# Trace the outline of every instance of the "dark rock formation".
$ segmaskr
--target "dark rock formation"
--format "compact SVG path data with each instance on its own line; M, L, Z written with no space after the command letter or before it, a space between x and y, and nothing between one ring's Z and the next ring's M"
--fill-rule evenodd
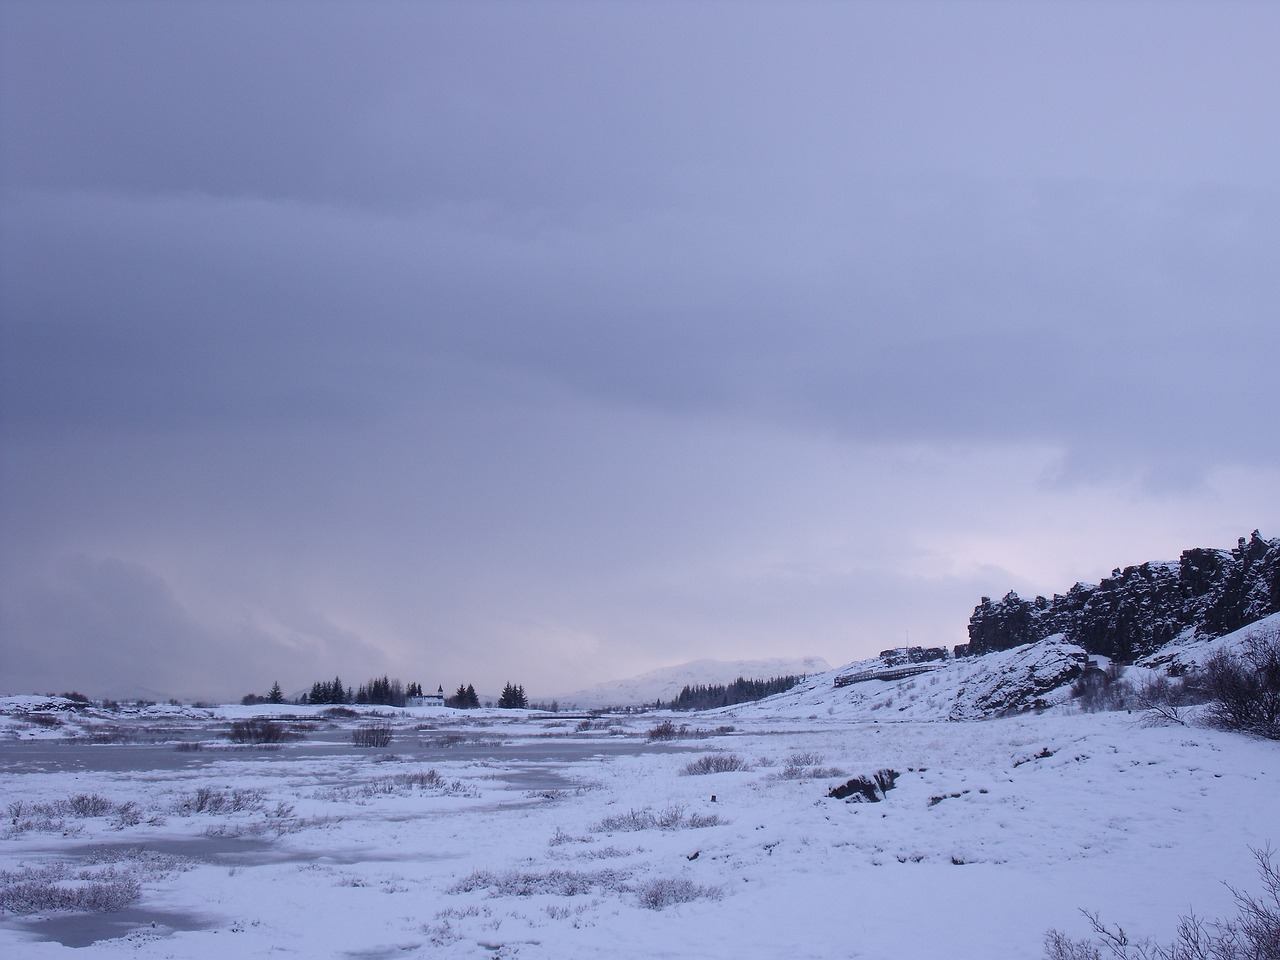
M900 775L897 771L889 769L881 769L872 776L863 776L854 778L831 789L828 794L828 798L843 799L847 802L880 802L894 786Z
M1046 705L1044 697L1072 683L1085 672L1088 655L1081 647L1064 641L1046 640L1005 651L957 662L954 666L958 687L947 717L952 720L968 720L1016 713Z
M1241 538L1233 551L1199 548L1185 551L1177 562L1151 562L1115 570L1098 585L1075 584L1066 594L1026 601L1011 592L997 602L984 597L970 618L968 648L957 648L957 653L980 654L1007 649L1058 634L1089 652L1128 662L1152 652L1183 633L1193 632L1206 637L1218 637L1280 610L1280 539L1265 540L1256 530L1248 540Z

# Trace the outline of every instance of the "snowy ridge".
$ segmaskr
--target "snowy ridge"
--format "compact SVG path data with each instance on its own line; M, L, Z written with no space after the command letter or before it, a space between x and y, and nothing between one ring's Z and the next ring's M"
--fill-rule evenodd
M744 716L775 714L780 717L813 718L823 715L843 721L861 722L971 720L1057 705L1069 700L1071 683L1081 674L1089 658L1082 648L1056 635L1031 644L970 658L953 659L927 673L897 680L870 680L836 688L836 678L872 670L883 664L877 659L857 661L808 679L794 689L756 703L727 708L721 713ZM1186 633L1139 662L1138 667L1163 671L1172 666L1200 666L1215 650L1235 648L1251 636L1280 634L1280 614L1274 614L1218 639Z
M766 714L811 719L820 714L845 722L932 721L976 719L1050 705L1066 698L1070 683L1083 672L1087 659L1084 650L1056 636L1039 642L983 656L948 661L925 673L894 680L872 679L836 688L838 678L871 670L882 663L878 660L859 661L808 679L794 689L759 702L725 709L724 713L742 716Z
M676 697L684 686L727 684L740 677L751 679L769 679L780 676L825 674L832 668L822 657L802 657L728 661L704 659L654 670L632 678L607 682L583 690L561 695L557 698L561 705L591 708L653 704L659 700L667 702Z
M1141 666L1179 672L1184 668L1201 666L1217 650L1234 648L1253 636L1271 636L1280 635L1280 613L1276 613L1249 624L1236 631L1217 638L1208 638L1192 630L1186 631L1158 650L1136 662Z

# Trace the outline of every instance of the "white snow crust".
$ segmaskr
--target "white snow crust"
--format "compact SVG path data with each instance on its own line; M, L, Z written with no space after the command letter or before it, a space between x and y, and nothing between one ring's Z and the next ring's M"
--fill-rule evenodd
M1233 886L1248 891L1256 878L1251 848L1280 847L1280 744L1193 726L1155 727L1128 713L1081 714L1059 691L1040 694L1041 711L971 720L1013 681L1048 675L1079 652L1055 639L891 683L873 681L835 689L834 670L772 700L699 714L650 713L592 717L517 711L378 710L335 721L317 707L168 708L107 715L19 697L0 700L0 867L8 881L56 869L102 871L104 861L141 881L141 899L119 916L0 915L0 957L41 958L409 957L636 958L664 957L829 958L1034 958L1049 927L1085 936L1084 907L1136 934L1171 940L1180 915L1230 916ZM224 735L231 720L262 716L309 726L305 741L272 751L232 749ZM899 772L895 787L877 804L829 799L832 786L885 768ZM102 815L32 818L31 811L84 795L104 797L112 811ZM395 740L384 750L351 748L351 727L375 721L392 724ZM693 760L733 755L746 769L701 776L681 773ZM197 797L243 798L242 809L193 810ZM647 736L666 719L687 738L655 746ZM117 812L131 802L139 815L134 823ZM91 945L67 946L88 929Z

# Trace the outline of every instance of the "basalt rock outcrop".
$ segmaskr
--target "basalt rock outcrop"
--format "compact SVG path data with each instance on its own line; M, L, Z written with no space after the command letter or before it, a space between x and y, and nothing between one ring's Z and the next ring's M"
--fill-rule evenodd
M1067 642L1080 646L1089 653L1130 662L1185 634L1218 637L1280 610L1280 539L1263 539L1256 530L1249 539L1240 538L1234 550L1199 548L1184 551L1178 561L1145 563L1116 570L1097 585L1076 583L1066 594L1025 600L1012 592L996 602L984 596L969 621L969 645L956 648L957 655L990 653L1061 634Z

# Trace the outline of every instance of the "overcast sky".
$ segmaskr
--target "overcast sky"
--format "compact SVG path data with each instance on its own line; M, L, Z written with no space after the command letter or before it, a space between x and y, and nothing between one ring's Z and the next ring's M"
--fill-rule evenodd
M379 675L493 692L509 679L544 697L688 659L821 655L836 665L903 644L957 644L981 595L1054 593L1123 565L1280 532L1280 4L1236 2L542 3L0 2L0 443L0 693L80 690L93 696L236 697L280 683L291 694L335 673L354 684Z

